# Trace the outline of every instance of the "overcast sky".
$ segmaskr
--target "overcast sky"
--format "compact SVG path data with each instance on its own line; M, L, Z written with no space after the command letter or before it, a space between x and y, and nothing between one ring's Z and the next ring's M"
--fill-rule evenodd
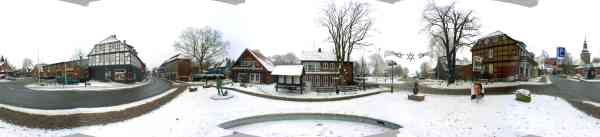
M19 67L24 58L30 58L37 62L38 50L41 63L53 63L69 60L77 48L82 49L87 53L97 43L112 34L116 34L118 39L125 40L138 50L140 58L150 67L155 67L176 53L172 45L184 28L210 26L223 32L225 39L231 42L228 55L236 59L244 48L259 49L268 56L290 52L298 54L303 50L314 50L319 47L328 49L332 46L326 41L327 31L319 25L318 19L322 16L321 9L327 6L330 0L248 0L239 6L208 0L102 0L92 3L87 7L55 0L2 0L0 4L0 55L4 55L15 65ZM563 46L577 58L582 48L583 41L586 34L593 57L600 57L600 31L597 6L600 2L592 0L540 0L537 6L531 8L490 0L457 0L457 7L474 10L482 25L481 36L499 30L527 44L530 51L538 55L545 49L554 57L556 46ZM422 12L427 2L426 0L404 0L391 4L373 0L361 0L370 3L375 29L367 40L375 46L367 48L373 53L377 49L410 52L424 52L427 48L427 36L423 31ZM400 64L407 66L414 72L420 62L430 60L425 58L415 61L400 60ZM466 50L460 55L470 57L470 52ZM355 57L362 57L362 51L356 51ZM441 5L449 0L438 0ZM343 2L348 0L336 0Z

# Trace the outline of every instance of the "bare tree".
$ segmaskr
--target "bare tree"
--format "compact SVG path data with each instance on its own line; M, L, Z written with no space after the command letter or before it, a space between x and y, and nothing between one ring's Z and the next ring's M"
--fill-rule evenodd
M438 6L432 0L423 12L423 18L427 24L424 29L426 31L430 33L432 47L439 46L433 50L442 50L441 55L446 59L448 71L448 84L454 83L456 77L455 74L456 54L459 49L462 47L473 45L474 40L471 39L478 35L480 26L478 22L478 18L474 17L472 10L461 10L455 7L454 3L447 6Z
M288 53L283 55L274 55L270 57L274 65L292 65L299 64L300 62L299 58L293 53L291 52Z
M72 60L83 60L86 56L86 55L82 49L78 48L79 49L76 49L72 56Z
M30 72L33 68L33 61L31 59L27 58L25 58L22 63L23 63L22 66L22 71L25 72Z
M334 51L336 58L336 62L340 78L346 73L342 66L345 61L350 61L350 56L354 48L360 46L365 46L370 45L364 41L364 40L372 28L372 20L369 16L370 11L368 3L352 2L346 3L345 5L339 6L332 2L327 8L323 9L324 15L321 21L321 25L326 28L327 28L329 36L329 40L333 43ZM345 81L342 77L342 83Z
M430 63L426 62L423 62L420 66L421 77L422 76L427 78L431 76L428 75L430 74L428 73L433 71L433 69Z
M373 70L372 74L377 75L375 76L380 76L384 74L386 64L385 63L382 57L378 54L373 54L369 56L370 61L369 62L370 65Z
M593 58L592 61L592 63L600 63L600 58Z
M229 45L227 41L223 40L221 32L217 30L213 29L209 27L206 27L202 29L192 28L188 28L181 32L178 41L175 42L174 46L176 50L182 53L193 56L194 60L198 65L199 72L201 72L211 67L217 66L223 63L226 54L226 50Z

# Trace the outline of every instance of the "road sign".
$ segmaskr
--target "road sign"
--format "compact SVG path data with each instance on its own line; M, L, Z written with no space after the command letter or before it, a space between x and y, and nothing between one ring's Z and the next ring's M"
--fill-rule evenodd
M565 57L566 53L566 49L563 47L557 47L557 57L562 57L560 58Z

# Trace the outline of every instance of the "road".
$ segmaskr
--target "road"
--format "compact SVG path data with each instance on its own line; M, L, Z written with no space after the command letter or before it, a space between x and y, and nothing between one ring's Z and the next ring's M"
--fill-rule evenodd
M565 79L556 78L552 78L553 84L546 86L526 87L534 92L534 93L551 95L556 96L562 97L566 99L575 100L587 100L596 102L600 102L600 83L577 82Z
M30 80L23 80L11 83L0 83L0 103L15 106L39 109L65 109L80 108L99 107L119 105L151 97L167 91L170 87L169 82L155 78L152 78L150 83L146 85L134 88L128 89L105 91L33 91L23 86L33 82Z

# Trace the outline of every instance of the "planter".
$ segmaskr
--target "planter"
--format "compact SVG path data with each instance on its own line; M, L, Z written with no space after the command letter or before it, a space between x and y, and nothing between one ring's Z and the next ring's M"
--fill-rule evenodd
M425 100L425 96L423 95L408 95L408 99L410 100L419 101L424 101Z
M527 90L523 89L519 89L519 91L518 89L515 95L516 95L516 100L524 102L531 102L532 98L531 100L531 93Z

